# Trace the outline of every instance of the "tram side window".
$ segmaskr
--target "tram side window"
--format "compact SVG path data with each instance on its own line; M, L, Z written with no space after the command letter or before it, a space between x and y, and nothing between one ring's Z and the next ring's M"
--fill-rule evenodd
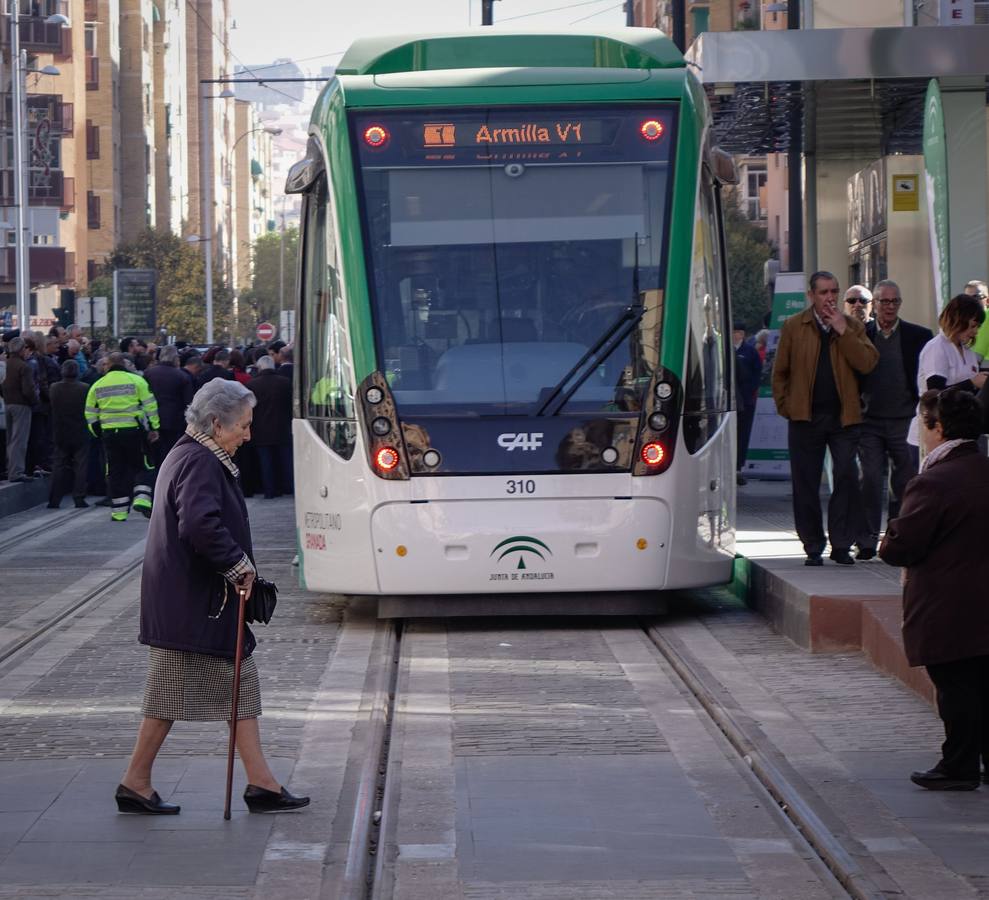
M348 356L349 343L343 313L343 298L333 225L334 219L330 204L325 175L317 181L307 196L304 213L302 302L304 354L303 385L306 414L328 445L344 458L351 458L356 441L356 424L352 370Z
M722 263L716 200L713 183L705 176L700 190L695 227L689 306L687 364L684 413L684 440L689 452L694 453L703 447L717 430L728 408L726 353L725 308L726 299L722 275Z

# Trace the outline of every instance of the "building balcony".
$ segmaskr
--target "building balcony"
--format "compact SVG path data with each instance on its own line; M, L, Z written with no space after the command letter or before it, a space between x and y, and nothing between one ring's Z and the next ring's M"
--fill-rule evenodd
M28 205L39 206L62 207L64 203L64 193L65 189L63 171L50 169L46 173L44 169L31 167L28 171ZM14 169L0 169L0 207L14 206Z
M61 57L66 56L66 46L63 26L46 24L45 19L54 14L60 14L69 18L69 0L18 0L20 12L20 47L30 53L51 53ZM0 45L7 47L10 42L10 28L9 17L4 15L0 24Z
M99 57L94 55L87 54L85 61L85 89L88 91L95 91L99 89L100 77Z
M67 263L67 253L64 247L32 246L27 249L31 286L50 284L62 284L66 283ZM12 246L0 247L0 284L5 285L14 284L16 275L16 248Z
M62 102L61 95L49 94L30 94L26 96L27 114L27 126L30 134L35 135L40 127L43 129L47 128L49 134L71 136L74 129L74 104ZM9 93L3 96L3 126L9 128L13 121L11 97Z

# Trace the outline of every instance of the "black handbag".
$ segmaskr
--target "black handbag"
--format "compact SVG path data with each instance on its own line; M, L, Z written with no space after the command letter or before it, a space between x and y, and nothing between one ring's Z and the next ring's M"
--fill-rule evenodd
M277 602L277 585L259 576L254 580L252 592L246 603L245 612L245 619L247 623L252 624L257 622L268 624L273 616Z
M277 585L259 576L254 581L251 594L245 605L245 621L250 624L268 624L273 616L277 603ZM213 594L209 618L218 619L222 613L230 596L237 597L237 587L219 575Z

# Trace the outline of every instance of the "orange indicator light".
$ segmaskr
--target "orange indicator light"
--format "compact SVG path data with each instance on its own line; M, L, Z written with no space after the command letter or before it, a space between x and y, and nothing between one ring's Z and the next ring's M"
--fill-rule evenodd
M408 552L406 545L397 545L395 553L400 557L405 557Z
M644 538L639 538L636 543L637 549L641 551L647 549L648 545L648 541Z
M372 125L365 130L364 135L364 139L367 144L374 148L379 148L384 146L387 142L389 138L389 133L385 128L379 125Z
M393 447L384 447L376 452L374 459L376 467L385 472L389 472L396 468L399 463L399 454Z
M643 121L640 127L640 133L644 139L651 142L659 139L663 136L665 129L662 123L654 119Z
M646 465L655 466L661 464L665 457L665 451L662 445L657 442L650 442L643 446L641 452L641 458Z

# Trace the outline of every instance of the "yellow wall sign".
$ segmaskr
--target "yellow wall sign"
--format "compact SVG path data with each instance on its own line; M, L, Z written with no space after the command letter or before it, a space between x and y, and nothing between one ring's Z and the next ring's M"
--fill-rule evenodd
M892 186L893 192L892 207L893 211L919 211L919 191L918 184L919 176L916 174L892 175Z

